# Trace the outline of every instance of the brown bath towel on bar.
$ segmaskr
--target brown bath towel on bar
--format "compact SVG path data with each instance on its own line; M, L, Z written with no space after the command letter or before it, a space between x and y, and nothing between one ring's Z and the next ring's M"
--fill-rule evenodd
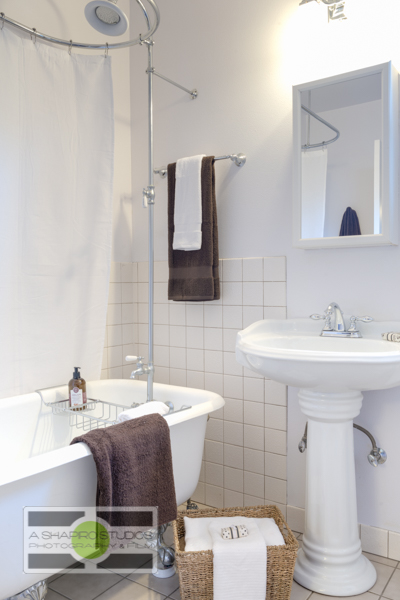
M164 418L158 414L150 414L102 429L96 429L73 439L71 444L83 442L90 448L96 465L98 478L96 504L102 507L158 507L158 521L159 525L175 520L177 516L177 509L173 473L169 426ZM112 513L111 519L106 517L106 512L101 515L112 525L147 525L151 526L151 522L135 521L118 518L118 513Z
M169 270L168 299L178 301L203 301L216 300L220 298L217 212L216 207L215 186L214 157L210 156L202 159L201 181L202 197L202 245L200 250L189 251L172 249L174 229L175 179L176 163L168 165L168 218Z

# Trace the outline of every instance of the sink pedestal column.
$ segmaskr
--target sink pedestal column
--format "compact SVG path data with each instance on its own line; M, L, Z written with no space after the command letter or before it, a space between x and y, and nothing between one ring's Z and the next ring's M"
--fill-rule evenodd
M336 596L348 596L360 594L370 589L376 581L376 571L370 562L361 552L361 544L358 531L353 433L353 419L360 413L363 397L360 392L328 393L300 390L299 399L302 412L308 417L306 503L305 532L303 538L303 548L299 553L296 564L294 578L299 584L318 593Z

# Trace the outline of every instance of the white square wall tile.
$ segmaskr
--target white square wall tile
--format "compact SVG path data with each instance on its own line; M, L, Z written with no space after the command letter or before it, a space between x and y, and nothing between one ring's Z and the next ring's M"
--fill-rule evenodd
M264 282L264 306L277 307L285 307L287 303L286 298L286 283L282 282Z
M207 506L218 508L223 508L223 493L224 491L222 487L214 486L205 483L205 492L206 502Z
M168 304L155 304L154 307L154 324L159 324L168 325L169 323L169 308Z
M222 301L224 305L243 305L242 298L243 300L242 286L242 282L224 282L222 285Z
M169 346L170 358L170 367L177 369L182 369L180 370L186 369L186 349L184 348L173 347Z
M122 303L132 303L134 300L133 288L134 284L130 283L121 283L121 299Z
M133 267L133 263L121 263L121 282L127 283L134 282L133 273L134 268Z
M167 346L154 346L154 364L158 367L169 367L170 365L170 348Z
M220 351L205 350L205 369L206 373L214 373L223 374L223 353Z
M259 282L263 281L263 258L250 258L248 259L243 259L243 282Z
M261 506L265 505L264 497L260 498L246 494L244 494L244 502L243 507Z
M278 319L285 320L287 317L287 311L286 307L272 307L264 306L264 319Z
M155 376L154 381L157 383L165 384L169 384L169 368L161 367L157 367L155 371Z
M232 422L224 421L224 443L231 444L229 445L243 446L243 423L236 423Z
M168 282L169 272L168 266L168 262L166 261L156 261L154 264L154 281L157 282Z
M107 327L108 335L108 345L109 347L114 346L118 346L122 345L122 325L112 325L114 326L109 326Z
M263 320L264 316L263 310L264 310L262 305L260 306L243 306L243 329L258 321Z
M264 404L264 380L256 378L244 377L244 399L250 401L254 402L258 402Z
M260 474L244 471L244 493L258 497L262 498L264 493L264 476Z
M242 282L242 259L226 259L222 261L223 263L223 282Z
M244 462L243 447L224 443L224 465L230 467L240 469L244 469Z
M265 398L265 403L282 406L287 406L287 388L284 384L271 380L264 380Z
M205 330L201 327L186 327L186 342L187 348L198 349L203 350L204 344L204 336L203 331Z
M243 399L243 378L241 377L229 375L224 375L224 395L230 398Z
M134 329L133 324L125 324L121 326L122 328L122 343L125 344L129 344L134 343Z
M222 328L222 306L212 305L208 304L204 306L204 327L211 327Z
M204 372L198 371L193 371L187 370L187 387L188 387L196 389L204 389Z
M223 352L223 370L224 374L229 375L243 376L243 367L237 362L235 353L231 352Z
M223 375L221 374L207 372L207 369L205 375L205 389L223 396ZM224 408L217 410L218 414L220 410L224 411Z
M207 462L212 462L223 465L223 447L224 447L223 443L219 442L212 441L206 440L205 442L204 457Z
M264 281L271 282L282 282L286 281L286 257L264 257Z
M243 400L235 399L231 399L225 398L224 414L224 418L225 422L230 421L239 423L243 425Z
M123 362L123 354L122 345L118 346L108 347L108 367L109 369L122 366ZM122 376L122 372L121 370L121 374Z
M288 430L287 429L287 412L286 407L279 406L266 404L264 405L265 411L265 426L271 429L276 429L284 431Z
M400 561L400 533L393 532L389 531L389 548L388 557L392 559Z
M257 306L263 306L263 282L244 282L243 285L243 305L250 306L252 305Z
M243 315L242 306L223 306L223 327L226 329L233 329L238 330L242 329L242 323Z
M138 281L141 282L148 282L148 262L139 262L138 265Z
M172 303L168 305L169 310L169 324L171 325L186 326L186 307L184 303L175 302L177 303Z
M239 492L243 492L243 472L242 470L229 467L224 467L224 488L230 490Z
M223 471L223 466L215 463L206 462L205 471L205 480L206 484L208 484L223 487L223 480L224 476Z
M171 368L170 366L170 385L185 387L186 387L187 383L186 374L186 369L181 369Z
M148 297L149 299L148 292L148 283L138 283L137 286L137 301L140 302L144 303L148 303Z
M265 432L265 451L276 454L285 455L287 454L287 436L286 432L277 430L270 429L266 427L264 430Z
M264 451L264 428L256 426L244 424L244 446L248 448L257 450Z
M204 371L204 351L197 349L191 349L187 348L187 369L191 371Z
M286 504L286 481L282 480L276 479L266 476L265 479L265 499L274 502L278 502L282 504Z
M237 330L235 329L223 329L223 350L226 351L235 352L236 344Z
M291 506L287 505L287 521L290 528L294 531L303 533L305 529L305 509Z
M168 303L168 284L165 282L155 282L154 285L154 302L157 303Z
M260 475L264 475L264 452L262 451L246 448L244 448L244 470L247 471L260 474Z
M128 323L134 323L134 307L133 303L129 303L127 304L122 304L121 306L122 310L122 314L121 323L125 324Z
M373 554L377 554L381 556L388 557L388 531L383 529L377 528L361 524L361 538L362 550Z
M243 506L244 498L242 493L237 492L230 490L226 490L225 488L224 493L224 507L227 508L232 507Z
M204 318L203 313L204 313L204 309L203 305L192 304L188 304L186 307L186 323L188 326L203 327L204 322Z
M120 304L109 304L107 307L107 325L120 325L122 322L122 308L121 310L122 305Z
M206 439L219 442L223 442L223 421L212 418L207 422L206 435Z
M193 501L205 504L206 500L205 491L205 483L203 483L199 482L195 491L192 496Z
M222 328L204 328L204 348L207 350L212 350L221 351L223 348L223 341Z
M287 460L286 456L267 452L265 452L265 475L280 479L287 480Z
M171 346L178 347L186 348L186 328L183 326L171 326L170 324L169 331L169 335L171 343Z
M154 327L154 344L157 345L169 346L169 326L167 325L163 325L155 324Z
M264 426L264 405L260 403L244 401L244 424L259 426Z

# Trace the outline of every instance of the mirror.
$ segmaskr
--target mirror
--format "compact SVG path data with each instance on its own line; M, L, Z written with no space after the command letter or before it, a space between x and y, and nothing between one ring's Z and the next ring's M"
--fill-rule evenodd
M390 63L379 65L293 87L294 146L294 246L304 248L345 247L397 244L397 209L398 73Z

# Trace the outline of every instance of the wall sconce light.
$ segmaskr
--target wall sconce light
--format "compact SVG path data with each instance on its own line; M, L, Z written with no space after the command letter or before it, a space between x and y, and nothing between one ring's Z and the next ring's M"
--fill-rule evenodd
M345 6L345 0L338 2L337 0L303 0L300 2L300 6L306 4L310 2L315 1L319 4L322 2L323 4L327 5L328 9L328 22L333 21L341 21L347 19L347 18L344 12Z

